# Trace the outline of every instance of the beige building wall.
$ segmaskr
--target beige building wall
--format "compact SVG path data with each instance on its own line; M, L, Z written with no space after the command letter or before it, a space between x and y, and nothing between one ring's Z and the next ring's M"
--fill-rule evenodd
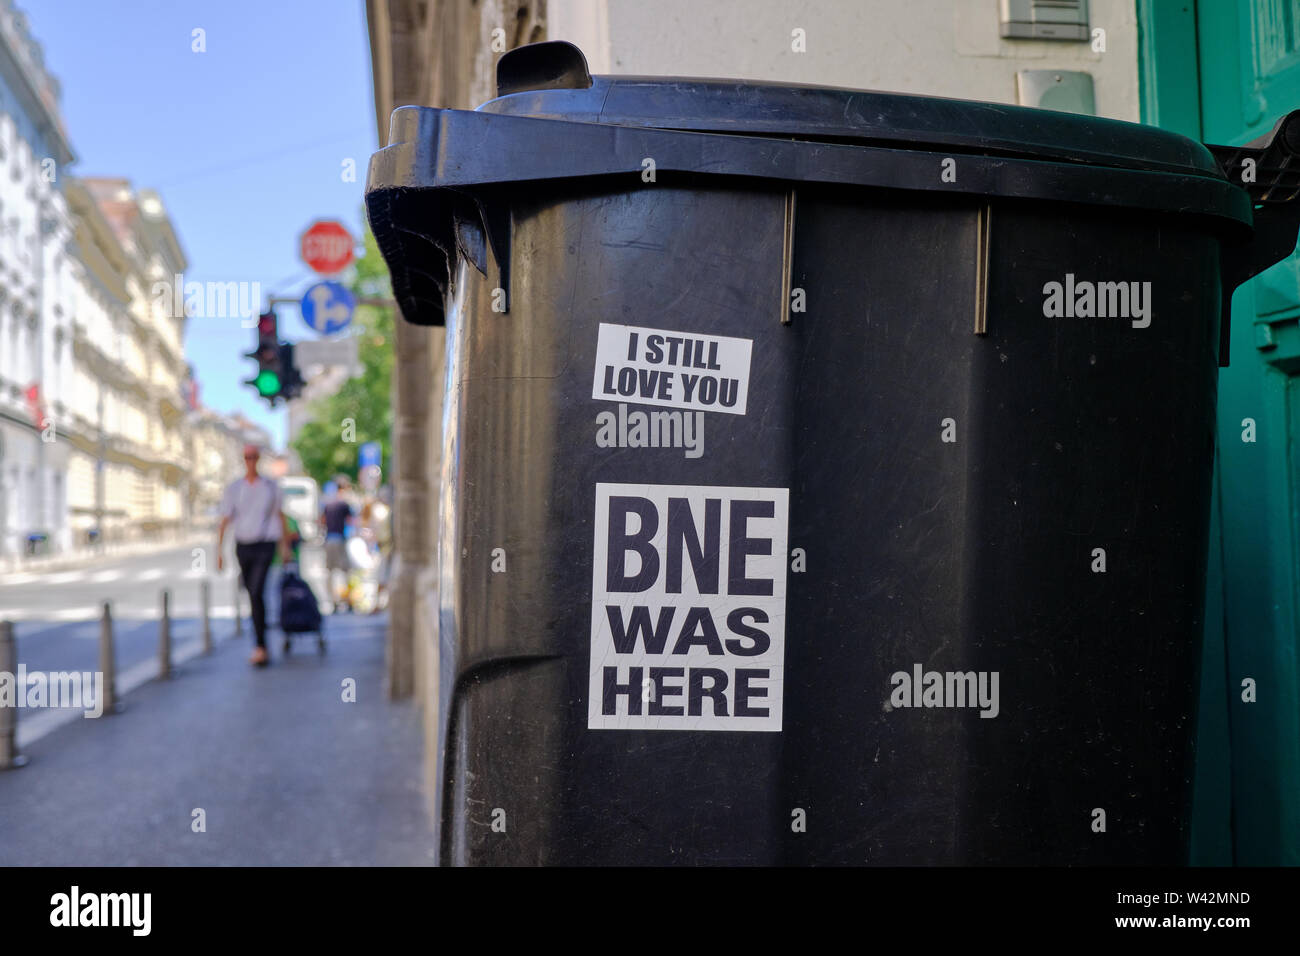
M592 73L725 77L882 90L1008 103L1017 103L1016 71L1054 69L1086 71L1093 76L1097 114L1136 122L1140 118L1137 20L1134 0L1090 0L1090 26L1104 30L1105 52L1094 51L1093 43L1000 38L998 0L912 0L908 2L797 0L659 0L546 0L546 38L569 40L584 50ZM803 30L805 53L793 50L795 30Z
M74 362L71 377L69 507L75 542L83 544L90 529L100 525L105 541L171 537L188 531L191 476L188 409L182 395L185 364L181 344L184 317L171 316L152 294L154 281L184 271L185 260L160 199L148 191L136 194L125 180L92 179L71 181L67 187L75 229L75 306L72 324Z
M229 419L209 409L200 409L191 413L189 426L191 475L191 523L197 528L207 528L214 525L216 514L225 488L242 470L242 448L244 437L240 427Z
M90 529L101 526L104 541L126 537L131 518L122 484L132 472L119 467L118 457L131 451L127 420L132 401L140 397L132 395L131 328L126 278L130 263L112 228L83 184L73 179L66 186L74 228L74 305L72 316L73 369L70 383L67 435L71 445L69 464L69 508L74 546L87 544Z

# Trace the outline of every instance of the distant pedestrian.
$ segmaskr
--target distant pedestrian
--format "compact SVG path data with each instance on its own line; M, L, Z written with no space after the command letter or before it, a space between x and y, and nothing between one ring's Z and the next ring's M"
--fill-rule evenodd
M245 445L243 455L245 475L228 485L222 501L218 546L218 571L224 570L224 540L227 528L232 526L236 545L235 551L244 587L248 593L256 645L250 662L265 667L270 660L265 637L266 625L265 588L267 575L279 544L282 562L290 560L289 531L282 510L282 498L278 483L258 473L260 452L256 445Z
M374 500L368 502L363 510L362 519L368 531L369 540L376 555L376 568L377 590L375 603L371 613L379 613L386 605L386 593L388 582L392 548L391 509L385 500L384 488Z
M325 532L325 552L327 580L331 597L332 611L337 612L340 606L346 602L348 610L352 611L351 589L349 578L351 564L347 550L347 535L357 513L349 500L350 480L341 474L334 482L335 488L326 500L321 511L321 523ZM334 583L335 571L341 571L344 578L344 589L341 596Z

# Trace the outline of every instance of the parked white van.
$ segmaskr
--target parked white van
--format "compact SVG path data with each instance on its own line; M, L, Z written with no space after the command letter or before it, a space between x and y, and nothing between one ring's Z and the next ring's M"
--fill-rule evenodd
M322 534L319 526L320 504L320 493L318 483L310 477L299 475L290 475L279 478L285 513L296 521L304 543L316 543Z

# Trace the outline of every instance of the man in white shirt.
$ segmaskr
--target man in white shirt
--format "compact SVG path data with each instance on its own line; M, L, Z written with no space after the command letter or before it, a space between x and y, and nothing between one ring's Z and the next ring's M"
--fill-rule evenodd
M252 444L244 446L245 475L228 486L223 497L218 542L218 571L224 570L224 539L228 527L232 527L236 545L235 550L243 584L249 596L256 646L250 662L265 667L270 660L265 638L266 625L265 588L267 575L279 543L282 561L287 562L290 556L288 524L282 512L281 492L278 483L258 473L259 449Z

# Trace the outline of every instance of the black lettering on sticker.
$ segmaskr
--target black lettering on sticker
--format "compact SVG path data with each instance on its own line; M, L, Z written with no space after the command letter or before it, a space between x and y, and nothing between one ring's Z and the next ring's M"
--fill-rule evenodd
M688 716L702 716L702 703L705 696L711 700L711 717L729 717L726 693L728 682L728 674L725 670L709 668L692 668L689 673L688 684ZM704 683L706 679L710 682L707 688Z
M756 656L764 653L770 648L770 638L768 634L751 625L745 618L751 618L757 623L768 623L769 619L767 612L757 608L736 608L729 613L727 620L728 628L739 637L750 639L753 643L747 647L735 638L728 638L725 643L728 652L740 656Z
M611 639L617 653L624 654L635 653L638 634L647 652L651 654L663 653L675 613L675 607L666 606L659 609L658 622L651 628L649 607L639 605L632 607L628 624L624 624L621 607L607 605L606 610L611 632Z
M749 538L746 525L750 518L772 518L776 512L774 502L736 499L731 502L730 515L730 535L728 569L728 593L736 595L773 595L773 582L771 578L753 579L746 577L746 558L750 555L772 555L772 542L770 538Z
M648 706L648 715L653 716L683 716L684 710L682 705L665 706L664 699L668 697L678 697L685 691L681 684L671 685L665 683L665 678L673 677L680 678L684 677L685 669L680 667L651 667L649 670L650 678L654 683L654 694Z
M659 388L659 382L662 372L658 370L639 369L640 385L640 397L644 398L649 397L654 397Z
M667 555L665 574L667 593L678 594L682 591L683 552L689 552L691 569L699 592L703 594L719 594L721 529L721 499L714 498L706 499L704 511L704 534L701 540L689 502L683 498L669 498L667 509L667 539L665 544Z
M738 380L733 378L722 379L719 397L719 403L725 407L734 407L738 399Z
M647 339L646 361L650 363L660 363L664 356L663 351L664 337L661 335L650 335Z
M751 698L766 698L768 694L766 687L752 687L749 682L752 679L767 679L770 673L768 669L736 669L735 674L735 717L769 717L769 710L765 708L756 708L748 706Z
M674 654L689 654L690 648L697 645L707 647L711 655L723 655L724 651L709 607L692 607L687 614L672 652Z
M602 714L607 716L617 714L617 699L621 696L628 697L628 714L636 716L641 715L642 681L642 667L634 666L629 668L628 684L619 684L617 680L618 668L606 665L603 670Z
M653 501L641 497L623 496L610 496L609 502L608 540L607 545L607 591L633 593L647 590L656 582L659 572L659 555L651 543L658 529L658 511ZM626 555L630 550L640 556L640 571L633 577L626 576ZM631 513L640 517L640 527L636 533L627 532L627 518Z

